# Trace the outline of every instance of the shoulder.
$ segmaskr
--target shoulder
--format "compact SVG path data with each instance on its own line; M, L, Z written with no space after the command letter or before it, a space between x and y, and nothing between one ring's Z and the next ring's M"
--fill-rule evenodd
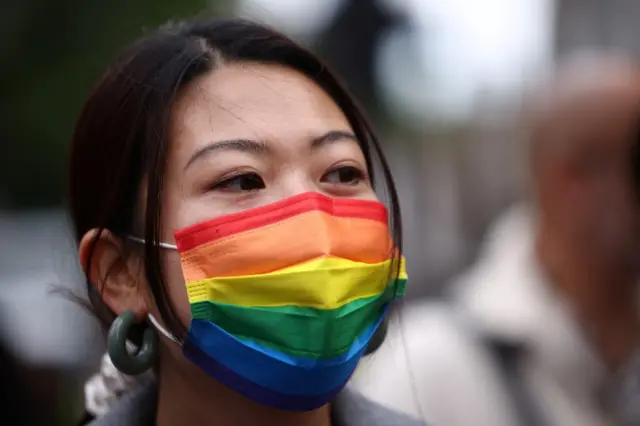
M498 408L487 399L489 394L499 390L500 386L496 381L495 368L493 361L473 333L466 328L448 305L441 302L425 302L409 306L398 313L390 326L387 341L359 367L352 384L368 398L387 407L418 417L423 417L437 424L460 407L466 406L485 410L477 405L484 404L489 408Z
M428 379L451 378L451 370L463 371L464 375L474 370L473 365L477 359L483 355L479 342L473 333L467 329L452 308L447 303L431 301L409 305L396 313L391 321L387 338L379 350L363 361L357 377L366 376L397 376L400 370L411 370L411 375L421 380Z
M428 426L422 421L402 413L384 407L369 400L353 389L345 388L333 403L334 421L340 426Z
M152 426L155 413L157 398L157 392L155 383L150 383L133 391L129 394L124 395L106 414L93 420L86 426Z

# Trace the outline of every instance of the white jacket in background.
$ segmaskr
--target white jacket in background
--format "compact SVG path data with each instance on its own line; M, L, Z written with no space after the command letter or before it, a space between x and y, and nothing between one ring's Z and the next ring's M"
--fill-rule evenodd
M464 315L457 315L447 303L431 301L415 303L404 307L392 321L388 338L379 350L361 363L351 384L374 401L423 419L436 426L521 426L494 359L470 329L475 329L489 337L525 345L530 351L520 370L524 383L542 410L547 426L594 426L615 425L606 418L603 400L607 379L604 367L582 335L579 327L563 300L553 292L536 261L533 250L534 224L527 209L519 206L505 214L490 233L477 264L455 282L451 288L454 302ZM467 318L469 327L459 320L461 316Z

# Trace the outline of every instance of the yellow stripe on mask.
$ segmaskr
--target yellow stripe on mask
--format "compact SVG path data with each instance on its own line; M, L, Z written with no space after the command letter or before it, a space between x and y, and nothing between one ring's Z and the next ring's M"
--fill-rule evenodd
M391 259L380 263L369 264L338 258L329 257L317 259L269 273L263 274L214 278L186 283L190 303L210 301L248 307L297 306L321 309L334 309L361 298L374 296L383 292L389 284ZM404 259L402 259L400 278L407 279Z

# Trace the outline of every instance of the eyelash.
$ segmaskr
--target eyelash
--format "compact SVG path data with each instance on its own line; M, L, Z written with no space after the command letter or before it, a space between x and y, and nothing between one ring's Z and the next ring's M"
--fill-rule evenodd
M267 187L265 182L257 173L251 172L246 172L230 177L214 184L210 190L219 191L248 192L258 191ZM321 180L334 185L342 185L355 186L367 179L366 173L362 170L353 166L338 166L328 171L322 176ZM349 182L327 182L326 180L329 175L333 173L340 173L340 172L353 174ZM231 188L234 183L239 184L240 188ZM243 184L248 184L249 188L243 188ZM338 176L338 181L339 179L344 176Z
M242 173L225 179L213 185L211 189L221 191L236 191L251 192L266 188L266 186L263 179L256 173L250 172ZM251 183L255 185L262 186L257 188L243 189L242 184L247 182L246 179L250 178L255 179ZM240 183L240 189L232 189L231 186L235 183ZM243 178L245 181L243 183Z
M366 173L362 170L354 166L337 166L327 172L323 177L327 176L332 173L341 172L346 172L354 174L352 178L356 182L332 182L335 184L340 184L354 186L359 184L363 181L367 179Z

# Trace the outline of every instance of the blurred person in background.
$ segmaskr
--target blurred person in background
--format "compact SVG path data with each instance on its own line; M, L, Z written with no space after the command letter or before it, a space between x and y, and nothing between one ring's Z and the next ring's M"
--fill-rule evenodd
M71 146L70 199L76 238L92 304L108 329L108 353L97 376L88 382L86 399L91 426L263 425L332 426L423 425L420 421L369 402L354 392L342 391L361 357L384 335L384 319L394 299L403 294L406 274L401 254L401 223L394 182L375 136L355 103L326 67L308 51L278 33L247 21L203 21L171 24L129 46L98 82L81 112ZM375 166L379 183L391 196L389 211L375 196L373 175Z
M391 327L387 341L357 372L353 383L367 396L387 406L419 416L438 426L571 426L640 425L640 363L640 306L638 297L640 262L640 203L634 198L630 156L640 137L640 73L636 62L623 56L607 55L573 60L561 68L547 89L537 93L532 114L530 162L532 180L530 200L507 211L489 234L477 263L453 283L446 300L418 303L402 311Z

